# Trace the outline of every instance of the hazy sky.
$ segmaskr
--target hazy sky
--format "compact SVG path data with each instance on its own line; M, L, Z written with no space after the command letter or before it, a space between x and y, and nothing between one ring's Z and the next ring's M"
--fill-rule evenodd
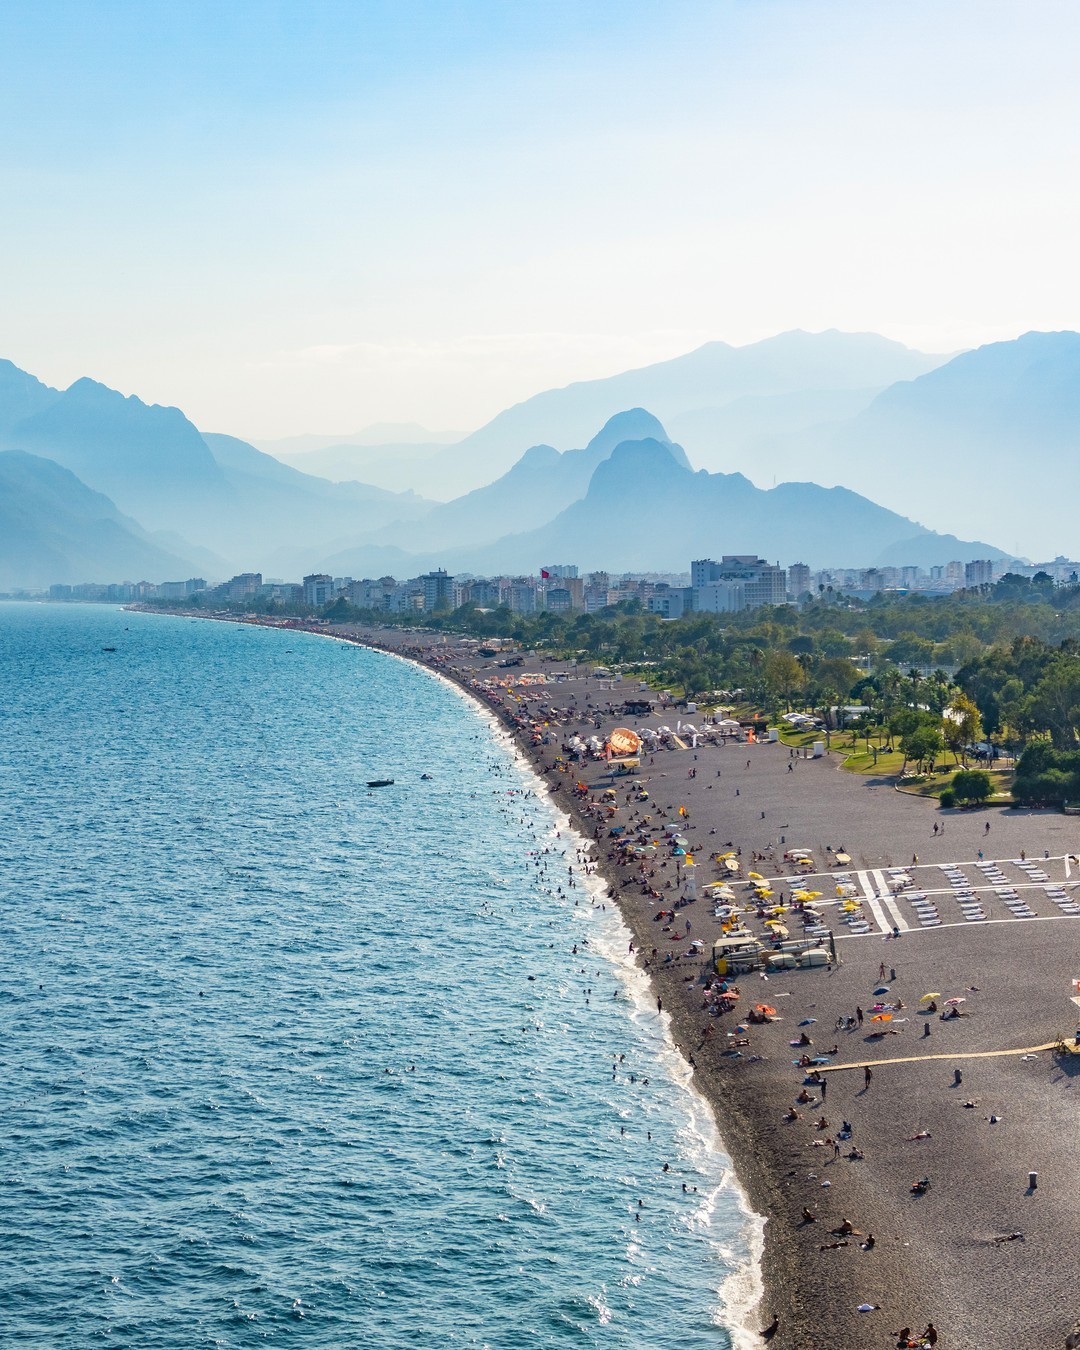
M739 344L789 328L872 329L939 352L1027 331L1079 325L1080 3L1064 0L450 0L434 2L7 0L0 10L0 353L58 386L86 373L147 400L180 404L203 428L254 436L355 430L376 419L467 429L538 389L669 357L715 337Z

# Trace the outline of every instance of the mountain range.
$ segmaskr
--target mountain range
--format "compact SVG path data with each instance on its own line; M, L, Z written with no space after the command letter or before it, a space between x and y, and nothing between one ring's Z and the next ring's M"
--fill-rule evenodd
M1080 432L1080 334L1033 333L946 359L917 353L873 335L794 333L739 349L713 343L673 362L542 394L512 408L452 448L431 451L427 465L460 460L460 476L475 479L487 455L491 466L481 481L446 501L303 472L234 437L200 431L179 409L146 404L86 378L57 391L7 362L0 362L0 450L23 452L21 460L7 456L0 488L9 542L4 548L6 586L26 585L63 563L54 580L165 579L251 569L295 577L312 569L357 575L412 575L431 566L473 572L530 571L553 561L629 570L683 570L691 557L743 552L814 566L942 562L1003 555L986 538L1038 557L1077 550L1071 506ZM329 449L324 442L295 453L298 459ZM48 463L69 471L49 478Z
M787 426L802 395L804 412L795 420L798 427L822 420L815 398L827 394L846 395L846 401L827 403L826 417L838 408L854 411L868 404L875 394L897 381L916 378L949 358L922 354L875 334L852 334L833 331L816 334L794 331L741 347L713 341L685 355L643 368L543 392L505 410L469 436L417 460L413 447L399 446L396 465L400 478L380 480L415 486L422 480L425 496L454 497L484 484L513 465L525 447L544 442L561 449L582 445L598 426L620 411L635 406L645 406L681 437L684 419L702 434L688 450L703 467L719 467L701 445L725 425L726 410L739 400L758 399L765 410L772 400L787 401ZM391 447L386 447L384 463L394 467Z
M41 589L56 584L125 578L179 579L192 573L192 559L178 556L148 536L136 522L122 515L107 497L86 487L74 474L54 462L20 451L1 451L0 456L0 590Z

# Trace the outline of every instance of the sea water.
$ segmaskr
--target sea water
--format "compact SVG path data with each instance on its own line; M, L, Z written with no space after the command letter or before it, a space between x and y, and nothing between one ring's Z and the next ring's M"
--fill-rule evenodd
M759 1225L747 1214L687 1065L670 1047L643 978L626 959L628 935L601 889L578 868L578 839L483 713L456 689L402 660L310 635L90 606L5 604L0 621L0 1343L23 1346L194 1347L293 1343L321 1347L722 1347L746 1343L738 1322L754 1292ZM369 792L365 780L386 777L395 785Z

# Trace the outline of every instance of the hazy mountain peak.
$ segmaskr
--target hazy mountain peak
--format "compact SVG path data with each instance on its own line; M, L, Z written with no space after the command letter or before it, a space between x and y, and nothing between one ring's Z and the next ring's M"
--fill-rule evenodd
M526 449L514 468L518 469L526 467L531 470L556 464L560 457L560 452L550 445L542 444L537 444Z
M586 450L609 452L621 442L643 440L649 438L666 443L669 439L666 431L659 419L642 407L635 407L617 413L610 417L595 436L588 443Z
M617 479L624 482L630 480L646 483L653 474L670 474L673 468L686 473L685 465L679 463L672 451L671 445L654 437L645 437L640 439L625 440L614 446L609 456L596 467L590 486L591 492L593 485Z
M13 427L47 408L60 397L59 391L51 388L7 360L0 360L0 436L6 440Z

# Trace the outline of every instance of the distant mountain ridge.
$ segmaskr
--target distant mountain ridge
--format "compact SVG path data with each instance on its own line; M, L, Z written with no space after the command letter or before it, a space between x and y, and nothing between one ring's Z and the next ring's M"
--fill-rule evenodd
M89 379L79 379L64 392L51 389L7 362L0 365L0 448L19 449L62 465L147 529L175 534L180 555L199 556L206 549L219 556L219 567L258 568L284 548L315 552L317 541L356 531L378 513L380 521L417 518L429 505L412 493L399 494L357 483L337 484L294 470L236 438L202 434L178 408L150 405Z
M480 573L535 572L545 561L572 560L583 569L638 570L686 570L692 557L749 552L788 564L812 558L814 566L867 566L884 563L889 551L901 545L908 550L903 561L923 566L1006 556L994 546L927 531L910 520L844 488L823 488L811 483L787 483L770 490L759 489L745 475L694 472L667 439L648 437L620 442L595 465L585 494L543 525L527 531L512 531L489 543L393 554L395 565L415 573L433 566ZM385 544L342 551L323 560L327 570L372 575L392 559Z
M502 472L517 458L522 446L543 441L559 447L584 443L593 428L624 408L644 405L666 422L695 409L715 408L746 396L772 396L812 390L882 389L895 382L925 373L948 358L922 354L875 334L852 334L833 331L815 334L793 331L738 348L714 341L682 356L633 371L545 391L506 410L460 442L435 455L425 468L434 496L450 484L460 493L488 481L492 470Z
M812 464L817 480L840 482L942 526L967 531L992 530L1017 554L1038 558L1080 551L1080 531L1075 504L1080 488L1080 334L1066 331L1054 333L1030 332L1008 342L993 343L962 354L930 373L890 386L852 419L819 429L796 444L789 439L777 448Z
M673 362L541 394L506 412L439 457L478 455L487 437L502 471L444 503L357 482L332 482L287 466L240 439L200 432L180 410L149 405L86 379L58 392L6 361L0 363L0 448L19 449L68 467L89 490L108 493L114 510L150 544L191 570L213 575L207 549L220 567L295 576L323 566L337 574L414 573L436 564L463 570L529 570L560 556L581 566L684 569L690 553L751 552L812 565L927 564L1001 553L981 540L989 536L1018 557L1078 552L1080 531L1073 506L1080 469L1080 334L1032 333L940 361L868 334L787 334L741 349L713 343ZM586 423L587 413L645 382L674 408L675 437L661 407L634 398ZM506 438L514 426L553 433L524 437L511 448ZM906 376L880 388L873 383L899 366ZM571 441L564 434L572 424L586 429ZM692 472L703 456L711 471Z
M192 562L159 546L133 521L122 515L108 498L87 488L72 472L49 460L20 451L0 451L0 590L44 588L52 584L95 581L184 579L192 574Z

